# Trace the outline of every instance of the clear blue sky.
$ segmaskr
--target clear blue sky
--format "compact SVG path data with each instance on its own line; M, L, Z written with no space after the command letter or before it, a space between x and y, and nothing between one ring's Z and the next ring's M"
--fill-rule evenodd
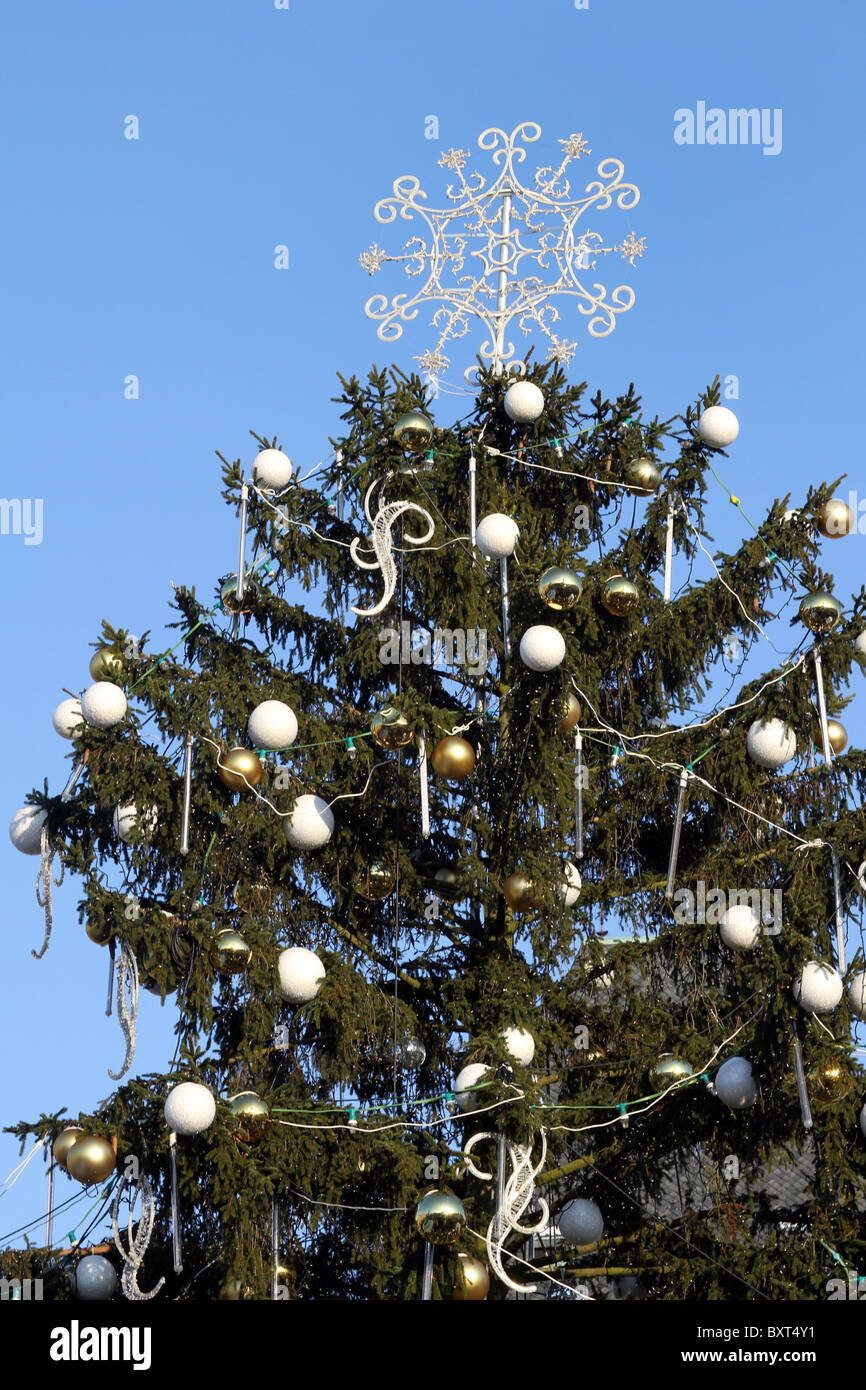
M336 428L335 377L394 359L409 369L428 339L414 334L388 350L362 312L369 293L402 289L394 268L370 281L356 259L373 240L395 251L396 235L373 222L372 205L401 173L418 173L436 203L445 178L436 161L447 145L472 148L481 129L535 119L543 128L538 164L558 157L557 139L582 130L597 157L617 154L643 195L630 221L649 249L630 276L638 302L607 341L581 338L571 374L612 393L635 380L650 412L674 413L716 373L738 376L741 431L725 473L751 515L760 516L774 497L848 470L850 487L862 488L862 9L856 4L593 0L581 11L569 0L409 3L294 0L282 11L271 0L18 4L5 9L0 84L2 215L2 456L4 497L43 498L43 543L0 535L6 642L4 795L8 818L42 777L61 790L67 750L49 723L62 689L86 686L89 649L103 617L137 632L162 627L172 579L209 590L236 558L236 522L221 504L215 451L252 458L248 430L276 434L302 469L321 459ZM76 923L77 884L58 889L54 943L41 963L29 955L43 933L32 887L36 866L3 840L6 940L0 994L4 1030L1 1123L56 1107L89 1108L110 1092L123 1049L117 1020L104 1018L107 959ZM674 111L706 106L782 109L782 151L674 143ZM171 1006L143 996L137 1068L160 1069L171 1055ZM44 1208L41 1161L0 1202L0 1237ZM866 535L825 545L843 599L863 581ZM733 545L740 531L722 494L714 499L711 528L720 544ZM854 741L863 745L863 705L858 699L845 718ZM0 1137L0 1179L17 1161L17 1145ZM274 246L289 246L290 270L274 269ZM139 377L140 399L124 399L124 379ZM140 139L123 138L128 115L139 117ZM424 139L427 116L439 118L440 140ZM77 1189L61 1175L60 1197Z

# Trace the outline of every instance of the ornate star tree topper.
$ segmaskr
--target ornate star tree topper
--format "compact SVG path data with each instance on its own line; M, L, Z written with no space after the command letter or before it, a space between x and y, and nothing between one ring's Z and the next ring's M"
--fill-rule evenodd
M605 337L614 330L617 316L631 308L636 297L629 286L619 285L609 294L604 284L584 284L579 275L595 269L598 257L617 252L632 265L645 251L645 240L631 232L616 245L605 245L601 233L577 227L590 210L632 209L640 199L638 187L622 181L625 166L615 158L601 160L582 197L572 198L567 166L591 151L581 132L559 142L563 153L558 167L537 168L532 189L524 186L514 170L527 156L523 146L540 139L541 126L527 121L510 133L491 127L479 135L478 148L491 152L500 174L490 184L480 172L464 173L470 152L449 148L438 162L458 176L445 190L451 207L430 209L417 177L404 175L394 181L392 196L377 202L374 215L381 224L420 219L427 231L406 241L401 254L390 255L375 244L358 259L371 276L387 261L404 262L407 277L426 277L414 294L374 295L365 304L367 316L379 322L377 334L384 342L396 341L424 303L438 304L431 320L439 335L435 346L415 358L433 379L447 371L446 341L467 335L472 318L479 320L488 336L479 351L497 373L525 371L505 333L514 319L525 335L537 326L549 340L548 358L568 364L578 344L560 339L553 329L560 316L552 298L573 295L593 337Z

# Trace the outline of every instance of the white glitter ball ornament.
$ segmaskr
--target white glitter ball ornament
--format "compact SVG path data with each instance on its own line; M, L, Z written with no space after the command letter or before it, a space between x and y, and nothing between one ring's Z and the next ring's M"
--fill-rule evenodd
M292 812L286 823L285 835L290 845L299 850L307 850L321 847L331 839L335 824L333 814L325 801L316 795L306 794L297 798Z
M84 722L81 703L77 698L69 698L60 702L55 709L52 718L53 727L60 736L70 740L81 728Z
M579 1198L570 1201L563 1206L558 1217L558 1225L563 1238L567 1243L579 1246L595 1244L602 1236L604 1229L604 1221L602 1213L597 1204L589 1199Z
M85 721L89 726L104 730L115 726L125 718L127 711L127 700L123 690L112 682L98 681L89 687L81 696L81 709Z
M43 809L29 805L19 809L12 818L9 831L11 842L22 853L36 855L41 853L41 838L43 825L48 815Z
M516 381L506 390L503 405L506 413L513 422L520 424L531 424L540 417L544 409L545 401L544 395L538 386L528 381Z
M303 947L290 947L281 952L278 961L280 988L283 999L294 1004L306 1003L315 998L318 993L326 973L324 965L315 952Z
M112 821L115 834L125 843L129 843L136 830L140 832L142 837L146 838L155 829L157 821L157 813L154 807L144 808L140 814L135 803L126 803L115 808Z
M167 1098L164 1109L165 1120L171 1130L183 1136L192 1136L202 1132L212 1124L216 1114L216 1103L213 1094L205 1085L193 1082L184 1082L174 1086Z
M571 907L577 902L582 884L581 876L574 863L568 862L565 868L565 879L559 885L558 891L563 905L567 908Z
M819 1014L832 1012L841 1000L844 988L842 978L834 968L822 962L814 960L808 962L792 985L792 993L795 1000L806 1012Z
M117 1275L113 1265L104 1255L89 1255L81 1259L71 1275L71 1290L75 1298L82 1301L106 1301L112 1298L118 1283Z
M280 700L267 700L255 707L248 720L247 732L250 741L256 748L273 751L289 747L295 741L298 731L298 721L292 709Z
M566 652L566 643L559 630L548 625L540 624L530 627L523 635L520 642L520 657L528 668L537 672L546 672L553 669L563 662Z
M491 1074L489 1066L479 1063L471 1063L461 1069L455 1078L454 1089L454 1099L459 1109L464 1112L472 1111L484 1102L485 1092L474 1093L468 1089L474 1086L486 1076Z
M853 976L849 985L847 994L850 1008L857 1018L866 1021L866 971L860 971Z
M519 1065L526 1067L532 1063L535 1051L535 1043L531 1034L523 1028L512 1026L505 1029L501 1035L504 1041L507 1052Z
M739 1056L730 1058L723 1063L716 1074L714 1083L717 1096L724 1104L733 1109L745 1109L754 1104L757 1097L757 1084L754 1077L751 1064L748 1059Z
M712 406L704 410L698 422L697 430L702 440L713 448L725 448L737 438L739 431L739 423L735 414L728 407Z
M726 910L721 920L719 928L721 938L724 944L733 950L752 950L758 943L761 933L761 923L757 914L751 906L746 904L736 904Z
M253 479L260 487L272 490L280 490L287 486L292 476L293 470L292 462L285 453L277 449L269 448L259 452L253 464Z
M793 758L796 752L796 737L793 730L780 719L773 718L766 720L757 720L748 729L746 741L747 751L752 760L760 766L770 769L777 769Z
M476 544L482 555L488 559L502 559L512 555L520 532L516 522L506 514L494 513L483 518L476 527Z

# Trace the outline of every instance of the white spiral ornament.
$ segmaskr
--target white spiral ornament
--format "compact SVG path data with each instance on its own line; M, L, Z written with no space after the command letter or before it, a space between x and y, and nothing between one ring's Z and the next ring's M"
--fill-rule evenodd
M521 1285L512 1280L504 1268L502 1255L504 1243L512 1232L527 1236L537 1234L547 1227L550 1215L549 1206L543 1197L538 1197L539 1213L537 1221L531 1225L522 1224L521 1219L535 1196L535 1180L545 1164L547 1150L546 1131L541 1129L541 1154L537 1164L532 1163L532 1147L505 1141L512 1171L505 1184L502 1203L497 1209L488 1227L486 1238L488 1261L497 1276L511 1291L519 1293L535 1293L539 1285ZM473 1163L471 1152L475 1144L485 1139L498 1140L499 1136L488 1132L479 1132L469 1138L464 1146L463 1152L469 1172L483 1182L492 1181L493 1175L479 1170Z
M434 535L435 525L429 513L419 505L408 501L386 503L381 500L375 517L371 514L370 505L371 495L381 480L376 480L368 487L364 502L364 510L371 527L371 546L376 557L374 561L363 560L360 555L361 542L357 537L351 542L350 549L351 558L359 567L369 570L381 569L385 587L383 595L377 604L366 610L353 605L351 611L359 616L373 616L384 611L393 597L396 588L397 570L393 555L392 528L400 516L410 511L416 512L423 516L428 528L423 536L414 537L404 534L403 539L407 544L422 545Z
M163 1276L149 1293L141 1292L137 1283L139 1272L151 1238L155 1214L155 1204L152 1187L147 1177L140 1173L129 1203L128 1224L129 1249L123 1247L118 1224L118 1220L121 1198L129 1177L124 1171L117 1188L112 1209L112 1225L115 1245L125 1264L121 1276L121 1286L126 1299L133 1301L144 1301L154 1298L166 1281ZM142 1209L137 1231L133 1238L133 1214L136 1200L140 1195Z

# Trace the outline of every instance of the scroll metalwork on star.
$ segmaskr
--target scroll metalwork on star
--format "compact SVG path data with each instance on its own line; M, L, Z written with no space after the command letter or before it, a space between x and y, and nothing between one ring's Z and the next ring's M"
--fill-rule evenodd
M402 176L393 181L392 194L375 204L375 219L385 226L399 220L423 224L395 255L374 244L358 258L363 269L373 276L388 262L401 263L410 282L421 280L414 292L371 296L365 304L366 315L378 323L377 335L384 342L396 341L425 304L434 306L430 322L437 335L435 343L414 358L432 378L444 375L450 365L445 344L468 335L475 319L486 336L477 352L498 373L522 374L525 368L507 334L514 322L524 335L540 329L548 341L547 359L569 364L578 344L556 333L561 311L553 301L562 296L574 298L591 337L605 337L614 330L618 316L634 306L635 293L623 283L610 290L591 275L601 257L617 254L632 265L644 254L647 243L630 229L621 240L607 244L602 234L585 225L589 215L613 208L628 213L641 197L636 185L623 181L624 165L614 157L602 160L578 197L572 193L577 163L592 152L581 132L560 140L560 162L536 169L531 187L522 183L516 168L526 160L526 147L540 138L541 126L526 121L509 133L491 126L478 137L478 149L489 153L499 173L490 179L468 168L470 152L452 147L440 156L439 165L457 176L444 190L450 206L431 208L417 176ZM477 367L463 373L469 381Z

